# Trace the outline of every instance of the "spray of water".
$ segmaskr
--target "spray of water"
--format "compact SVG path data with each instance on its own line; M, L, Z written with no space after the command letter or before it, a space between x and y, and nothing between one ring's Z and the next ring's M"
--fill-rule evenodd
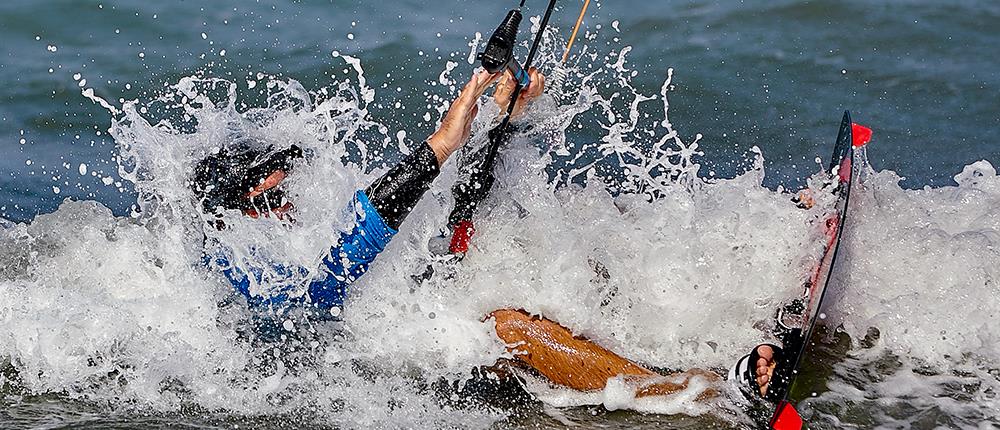
M439 235L452 204L449 188L459 173L450 162L370 272L354 284L340 321L318 323L292 314L282 316L285 342L263 343L247 340L249 313L222 277L199 264L205 237L230 246L241 260L261 257L313 268L350 220L344 209L353 193L385 169L385 162L414 144L371 110L379 95L368 85L360 59L333 53L355 71L354 78L310 91L294 80L257 74L243 82L198 75L182 79L155 98L112 105L85 88L84 95L110 107L111 132L121 151L120 173L140 194L133 216L118 219L96 202L70 202L28 224L3 224L0 249L0 359L9 364L0 379L6 393L53 393L128 409L175 411L191 408L249 415L295 414L308 421L350 426L489 426L505 414L488 407L454 409L429 385L436 380L463 381L474 366L489 365L506 354L484 314L501 307L521 308L557 320L578 333L628 357L665 370L698 367L721 370L765 337L774 307L797 294L807 270L822 252L813 223L828 201L810 210L796 209L789 192L764 188L763 150L754 148L752 169L732 179L707 179L699 174L700 134L685 140L667 117L674 73L669 69L659 91L634 87L627 45L602 54L585 44L576 60L563 67L560 90L539 99L502 155L496 190L480 212L472 252L457 266L430 253L427 244ZM857 404L876 403L886 412L876 422L912 422L911 410L936 410L957 426L996 418L997 300L1000 271L1000 180L990 162L980 160L955 177L957 186L912 191L900 189L895 173L868 170L855 196L832 301L837 311L830 316L853 345L837 363L827 393L808 403L807 414L832 421ZM287 193L297 206L294 223L224 214L227 230L209 228L188 185L193 165L204 156L237 141L299 146L310 154L288 179ZM580 395L529 381L541 398L560 407L601 402L606 408L700 415L714 409L694 401L704 385L665 399L634 400L620 383L600 394ZM439 76L424 119L440 119L457 87L450 62ZM496 107L484 98L469 148L483 145ZM550 28L538 64L553 64L563 40ZM820 187L819 168L809 187ZM262 283L255 291L266 294L272 286ZM418 282L429 266L434 274Z

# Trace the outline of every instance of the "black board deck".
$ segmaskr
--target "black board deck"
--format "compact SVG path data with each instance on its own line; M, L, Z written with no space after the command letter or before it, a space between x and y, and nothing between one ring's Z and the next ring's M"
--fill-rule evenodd
M813 337L818 323L824 319L824 301L831 276L835 267L847 216L851 187L855 177L855 148L865 145L872 134L869 129L852 123L850 112L845 112L840 127L829 169L836 183L832 191L837 198L835 208L822 219L824 249L822 257L812 271L806 283L801 301L801 316L796 327L792 327L782 335L783 348L787 355L782 360L785 364L775 371L772 380L773 395L779 399L766 428L777 430L799 430L804 424L795 407L802 399L794 395L803 391L796 385L802 381L798 377L802 366L809 362L810 351L817 341Z

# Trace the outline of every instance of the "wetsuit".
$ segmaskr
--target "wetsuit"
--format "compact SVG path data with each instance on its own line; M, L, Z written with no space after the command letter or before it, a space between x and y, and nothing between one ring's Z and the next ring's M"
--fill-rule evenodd
M284 265L259 256L255 250L250 250L250 256L242 267L248 267L249 273L232 264L233 254L231 250L218 245L215 252L206 254L205 263L222 272L237 291L246 297L252 308L282 311L296 304L308 304L320 310L320 315L337 315L346 295L348 285L364 274L372 262L396 233L400 225L439 173L437 158L426 141L415 151L365 189L356 191L351 207L356 222L349 232L342 232L338 241L324 257L319 268L312 270L299 266ZM267 285L270 292L265 296L251 292L251 285ZM308 284L303 296L299 287Z

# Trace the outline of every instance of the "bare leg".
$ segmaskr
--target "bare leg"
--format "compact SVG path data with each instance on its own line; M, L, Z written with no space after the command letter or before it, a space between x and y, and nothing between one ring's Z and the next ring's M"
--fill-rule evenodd
M690 378L698 376L714 381L719 380L719 376L711 372L698 369L666 376L660 375L618 355L584 338L574 337L568 329L548 319L530 316L522 310L501 309L489 314L495 319L497 335L508 345L508 350L519 360L534 369L554 383L581 391L602 390L610 379L621 375L637 386L637 396L667 395L687 388Z

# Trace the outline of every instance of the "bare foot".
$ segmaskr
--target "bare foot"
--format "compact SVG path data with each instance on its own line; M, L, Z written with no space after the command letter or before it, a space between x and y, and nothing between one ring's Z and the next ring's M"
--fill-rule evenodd
M757 351L759 357L755 366L755 372L757 384L760 388L760 395L765 397L776 365L774 358L774 351L769 345L759 345Z

